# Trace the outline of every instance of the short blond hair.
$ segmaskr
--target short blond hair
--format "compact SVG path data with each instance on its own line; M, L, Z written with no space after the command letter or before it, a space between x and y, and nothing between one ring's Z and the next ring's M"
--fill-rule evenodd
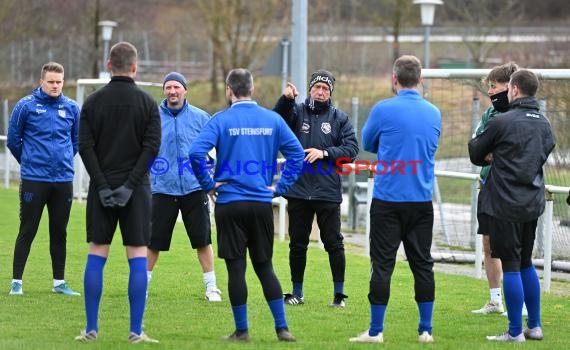
M44 80L47 72L52 72L64 74L64 67L60 64L56 62L48 62L43 65L41 69L41 79Z

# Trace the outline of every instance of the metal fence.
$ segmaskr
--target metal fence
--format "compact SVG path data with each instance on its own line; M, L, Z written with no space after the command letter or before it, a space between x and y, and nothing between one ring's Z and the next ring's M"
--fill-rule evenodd
M481 236L476 234L477 228L476 214L478 167L471 165L468 155L467 144L473 134L483 112L490 104L489 100L480 84L481 78L485 76L489 70L483 69L427 69L423 71L424 81L424 93L429 91L428 99L442 110L442 134L436 160L436 183L434 189L434 208L436 215L432 253L436 259L454 261L475 261L475 276L482 276L482 251ZM545 167L547 186L547 203L545 211L539 222L534 253L535 263L544 267L545 279L543 289L550 290L550 272L552 268L570 271L570 210L565 201L569 189L570 177L570 70L534 70L539 77L541 86L538 95L543 112L548 116L555 133L557 144ZM368 188L368 198L370 201L372 183L369 179ZM366 233L370 232L367 223Z
M482 251L480 237L477 233L476 208L478 168L470 164L466 147L483 112L491 103L480 84L480 79L489 72L485 69L427 69L423 71L424 77L424 92L429 91L428 99L442 110L442 134L436 160L437 185L434 189L434 207L436 214L432 254L444 260L475 261L475 275L481 276ZM534 256L538 265L545 265L545 272L551 268L570 271L570 211L564 200L570 183L570 70L534 69L540 79L539 98L542 109L548 117L555 132L557 144L545 167L548 193L547 208L539 223ZM353 225L362 230L369 224L365 200L371 197L370 184L362 183L348 186L350 209L349 226ZM4 182L7 187L11 179L18 179L18 164L6 151L2 156ZM80 159L76 157L76 179L74 183L77 198L83 198L86 192L88 179ZM77 100L81 104L83 97L105 82L98 80L78 80ZM360 117L353 121L359 136L366 117L370 106L363 106L360 110ZM278 221L278 232L284 233L285 220ZM357 208L364 220L359 223L354 214ZM4 114L8 116L6 103L4 103ZM353 116L358 109L353 105ZM284 206L279 212L284 216ZM147 84L151 90L155 84ZM370 153L362 157L372 157ZM361 177L359 181L367 181Z

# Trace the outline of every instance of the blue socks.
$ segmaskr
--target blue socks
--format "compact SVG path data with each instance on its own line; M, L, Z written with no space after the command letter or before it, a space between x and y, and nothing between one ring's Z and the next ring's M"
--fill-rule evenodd
M386 309L387 305L371 304L370 306L371 320L369 330L369 336L376 336L380 333L383 332L383 328Z
M434 304L433 300L432 302L425 302L417 303L420 317L420 320L418 330L419 335L425 331L432 335L432 319Z
M128 294L130 306L130 331L138 335L142 334L142 323L145 309L147 285L148 285L146 268L147 268L147 257L137 257L135 258L129 259L129 264L130 270L128 288Z
M334 294L341 293L339 294L344 294L344 282L334 282Z
M284 304L283 298L279 298L274 300L268 301L269 307L274 318L275 325L275 329L278 330L283 329L288 327L285 315Z
M303 282L293 282L293 289L292 294L302 298L303 296Z
M249 330L248 329L247 303L242 305L232 306L232 311L233 313L236 330L241 332Z
M528 311L527 328L533 328L541 326L540 315L540 282L535 267L533 266L521 270L521 276L524 293L524 300Z
M524 300L523 284L521 277L521 272L503 272L503 287L509 322L509 334L514 337L515 337L522 333L522 308Z
M98 332L98 316L103 284L103 270L107 259L104 257L88 254L84 275L84 285L85 307L87 323L85 330L87 332L94 331Z

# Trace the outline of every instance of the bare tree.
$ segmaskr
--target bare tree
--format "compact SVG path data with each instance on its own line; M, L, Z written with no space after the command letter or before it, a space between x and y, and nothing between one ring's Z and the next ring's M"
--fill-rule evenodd
M400 55L400 46L399 37L403 28L417 22L419 17L414 13L415 9L412 0L360 0L361 15L370 22L383 28L386 33L393 35L392 52L393 60L396 60Z
M523 18L523 12L524 8L519 0L503 0L498 7L496 0L446 0L443 7L448 18L457 24L458 30L466 40L463 41L468 49L475 67L483 67L486 60L492 50L502 43L497 40L489 40L490 35L506 35L513 34L509 28L513 27L519 20ZM498 32L498 27L505 28L506 25L507 32Z
M236 0L195 0L197 9L211 43L213 52L215 67L212 67L212 100L216 99L219 95L216 72L213 72L219 67L224 77L234 67L250 67L257 55L263 39L270 25L279 19L283 21L287 19L290 11L285 11L286 7L281 1L275 0L256 1Z

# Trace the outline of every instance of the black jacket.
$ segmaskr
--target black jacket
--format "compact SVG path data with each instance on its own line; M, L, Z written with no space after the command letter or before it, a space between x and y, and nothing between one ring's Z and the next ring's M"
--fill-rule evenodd
M338 162L349 163L355 159L359 151L354 129L350 122L346 113L341 110L331 106L318 115L309 108L307 101L298 104L293 100L281 95L273 110L281 115L298 138L304 149L311 148L326 150L329 156L324 159L310 164L306 163L303 168L303 172L293 187L286 193L285 198L293 198L309 200L320 200L341 203L342 199L342 185L340 176L336 171L344 171L338 167Z
M472 163L479 166L488 165L484 159L487 154L493 153L493 160L491 170L484 185L485 189L481 193L481 203L480 212L509 222L527 222L538 218L544 210L545 200L545 191L543 171L543 166L555 145L555 139L549 120L539 112L538 103L534 97L526 97L515 100L510 106L510 110L491 120L484 132L470 141L468 145L470 158Z
M157 154L160 146L161 136L161 123L156 101L148 94L136 86L134 80L128 77L115 77L105 86L88 96L81 109L79 133L79 151L92 183L97 190L107 186L114 188L126 183L128 187L134 188L140 184L149 184L148 175L148 164Z

